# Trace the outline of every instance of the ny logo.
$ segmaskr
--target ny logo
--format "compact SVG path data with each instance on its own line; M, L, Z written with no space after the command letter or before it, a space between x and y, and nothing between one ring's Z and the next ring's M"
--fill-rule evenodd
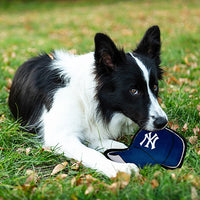
M151 144L151 149L155 149L155 144L156 142L159 138L156 132L153 136L154 137L151 136L152 132L148 132L150 133L146 133L144 138L142 142L140 142L140 146L142 146L145 141L147 140L147 142L145 146L143 147L149 148L149 144Z

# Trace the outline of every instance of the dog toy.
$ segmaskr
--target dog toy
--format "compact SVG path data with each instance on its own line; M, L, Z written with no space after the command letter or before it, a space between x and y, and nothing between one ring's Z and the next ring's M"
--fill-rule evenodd
M110 149L104 152L104 155L109 159L113 161L125 163L135 163L138 167L142 168L146 165L152 165L159 164L163 167L167 169L174 169L179 168L182 166L186 151L187 147L186 141L184 137L179 134L171 129L167 128L161 130L152 132L147 131L140 129L134 136L130 145L128 149Z

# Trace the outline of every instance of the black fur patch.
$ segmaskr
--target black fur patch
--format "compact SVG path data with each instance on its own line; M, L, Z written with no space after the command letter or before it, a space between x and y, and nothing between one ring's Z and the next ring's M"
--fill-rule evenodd
M46 54L42 54L37 57L32 58L27 61L19 67L14 77L10 92L9 99L9 106L11 111L16 119L22 119L22 125L28 127L36 123L41 114L43 106L45 106L47 110L50 110L53 100L53 96L56 90L67 85L66 80L61 76L61 72L59 69L55 69L51 68L52 60L50 56ZM30 132L35 131L30 128L29 130Z
M96 97L99 103L97 109L97 113L100 113L106 123L109 123L115 113L121 113L128 117L138 124L143 127L148 119L149 107L150 102L147 90L146 82L141 71L141 70L133 58L129 54L125 54L123 50L117 49L113 41L105 34L98 33L95 37L95 63L96 65L95 72L97 84L96 93ZM150 71L150 87L153 93L157 98L158 94L158 89L155 93L153 87L158 84L158 80L162 78L163 71L160 67L161 60L160 59L160 50L161 46L160 39L160 31L157 25L148 29L138 46L132 53L141 60ZM129 91L132 89L137 89L141 95L131 96Z

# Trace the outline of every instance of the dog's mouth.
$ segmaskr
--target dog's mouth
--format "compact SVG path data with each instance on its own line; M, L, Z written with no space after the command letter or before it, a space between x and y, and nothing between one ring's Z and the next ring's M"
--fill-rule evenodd
M161 119L161 118L157 120L155 120L151 123L150 124L148 120L142 120L138 122L136 122L140 128L145 130L148 131L158 131L163 129L167 126L168 122L168 120L164 118Z

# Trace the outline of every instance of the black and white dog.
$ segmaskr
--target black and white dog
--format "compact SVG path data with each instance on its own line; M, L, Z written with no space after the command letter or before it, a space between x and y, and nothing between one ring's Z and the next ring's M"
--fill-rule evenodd
M131 132L135 124L144 129L151 131L159 130L165 127L168 121L165 113L159 105L157 100L158 94L158 80L162 78L163 71L160 67L160 50L161 46L160 37L160 31L158 26L152 26L146 32L143 38L137 47L133 52L126 53L122 50L117 48L112 40L106 35L98 32L95 37L95 51L84 55L74 55L61 51L55 51L50 54L43 54L36 57L32 58L19 67L15 75L10 92L9 101L9 106L15 118L21 119L23 125L31 131L36 131L42 133L45 146L59 146L59 152L64 152L65 156L81 161L86 166L95 169L111 177L115 176L118 171L130 173L134 171L138 174L138 168L135 164L117 163L109 160L101 153L110 148L127 148L124 144L114 140L122 133Z

